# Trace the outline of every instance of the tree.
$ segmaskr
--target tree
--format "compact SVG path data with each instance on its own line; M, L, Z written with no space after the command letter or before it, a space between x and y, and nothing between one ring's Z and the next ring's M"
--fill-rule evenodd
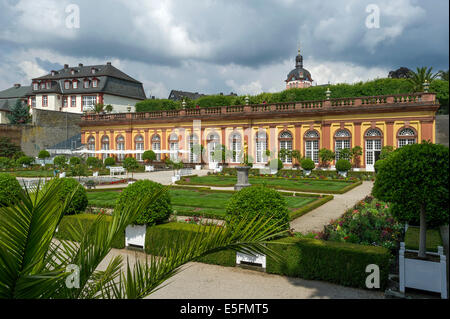
M356 146L351 149L351 157L353 161L353 164L355 168L358 168L360 164L360 157L363 153L363 151L361 147L360 146Z
M31 166L34 161L34 158L29 156L23 156L16 160L18 165L24 165L28 167Z
M438 76L444 81L449 81L449 70L445 71L444 70L440 70L438 73Z
M405 79L410 78L411 74L411 70L405 67L400 67L400 68L394 71L390 71L388 77L390 78L401 79Z
M139 165L137 161L134 157L128 157L124 159L123 166L127 171L127 175L130 170L132 173L132 179L134 176L134 171L138 169L139 167Z
M394 147L392 146L386 145L388 146L383 146L380 153L380 157L379 160L382 160L386 158L394 151Z
M104 108L107 113L112 113L113 111L113 106L110 104L109 104L104 107L106 108Z
M105 107L103 103L96 103L94 106L93 111L97 114L103 113L105 109Z
M17 153L21 151L21 147L12 142L10 138L4 137L0 137L0 157L4 157L11 158Z
M302 159L301 154L299 150L292 150L291 153L291 157L297 160L297 161L300 165Z
M38 155L38 158L44 160L44 165L46 160L46 159L50 158L50 153L46 150L41 150Z
M67 158L63 155L59 156L57 156L55 157L53 162L56 167L60 169L63 169L67 167Z
M159 197L166 189L142 196L139 201L135 201L122 209L114 212L111 223L105 222L105 216L99 215L94 223L87 227L74 227L71 231L75 241L54 242L53 238L66 208L72 200L74 192L68 196L63 205L59 202L58 195L61 181L55 178L46 188L36 190L36 195L30 192L21 192L19 202L14 208L6 207L0 208L1 219L0 228L0 299L91 299L95 298L114 299L140 299L150 295L169 279L179 272L180 268L188 262L195 261L211 253L229 249L245 252L249 250L280 258L274 251L267 247L267 243L276 238L286 234L285 225L275 223L268 227L267 222L271 217L257 219L245 218L231 218L227 227L214 227L202 226L191 236L170 237L160 243L160 252L165 258L152 255L146 257L145 261L137 259L133 266L128 260L124 261L122 256L115 256L108 262L104 271L96 270L111 251L114 239L125 231L126 227L135 220L141 211ZM72 273L68 267L78 266L79 274L78 286L69 288L66 283Z
M104 162L105 166L114 166L116 162L114 157L109 157L105 159Z
M328 167L330 162L335 159L335 153L330 150L324 148L319 150L319 156L321 163L323 167Z
M412 92L423 92L424 90L423 85L426 81L431 84L436 78L438 75L438 73L432 73L432 67L428 68L426 67L416 68L417 72L411 71L410 76L411 77L406 80L411 84L412 88Z
M421 144L407 145L400 148L383 160L379 161L377 168L377 176L372 193L376 198L392 203L392 214L403 222L419 221L420 225L419 257L426 258L426 231L428 225L438 226L448 222L449 183L448 179L449 159L449 148L442 145L423 142Z
M86 161L86 165L87 164L89 168L94 168L92 169L96 170L100 169L103 165L103 163L98 158L94 157L88 157Z
M7 113L7 117L12 125L13 124L20 125L29 123L31 119L29 112L28 106L19 99L17 99L15 104L11 110L11 113Z
M150 164L154 161L155 161L157 157L154 151L152 150L148 150L144 152L142 158L146 163L150 163Z

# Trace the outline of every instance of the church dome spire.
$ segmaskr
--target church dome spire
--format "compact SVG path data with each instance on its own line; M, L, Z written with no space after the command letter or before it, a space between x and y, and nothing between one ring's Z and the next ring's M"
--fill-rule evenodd
M303 67L303 57L301 53L300 47L299 46L298 53L295 59L296 63L294 69L289 73L285 82L287 83L286 87L287 89L292 88L301 88L310 87L313 81L310 72Z

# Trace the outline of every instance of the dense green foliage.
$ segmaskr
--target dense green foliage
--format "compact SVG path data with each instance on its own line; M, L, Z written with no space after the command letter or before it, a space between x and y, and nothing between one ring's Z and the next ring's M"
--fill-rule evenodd
M67 159L64 155L60 155L55 157L53 162L56 167L62 169L66 167L67 165Z
M281 223L286 225L287 229L289 226L289 212L286 200L279 192L264 186L253 186L251 187L245 188L233 194L228 203L226 209L227 215L256 217L265 219L272 218L269 224L281 222Z
M382 147L379 159L382 160L386 158L394 151L394 147L389 145L387 145Z
M84 212L88 204L88 200L85 188L76 180L72 178L62 178L58 195L60 201L64 202L68 196L72 194L75 190L75 193L70 204L69 204L64 213L66 215L71 215L78 214Z
M142 158L146 163L151 163L156 160L157 157L155 152L152 150L148 150L143 153Z
M171 200L170 195L161 184L148 180L141 180L127 186L121 193L117 201L115 210L119 212L127 207L132 203L139 200L144 196L154 195L155 194L160 193L157 199L151 203L151 205L141 212L135 221L136 224L145 224L152 225L166 221L172 212Z
M139 168L139 165L137 161L134 157L128 157L124 159L123 163L123 167L128 171L134 172L135 170Z
M350 170L351 168L351 163L346 159L339 159L336 163L336 170L339 172L346 172Z
M95 157L88 157L86 160L86 164L89 166L87 167L98 168L102 167L102 161Z
M426 251L433 252L438 252L438 246L443 246L440 230L438 229L428 229L426 237ZM404 240L406 249L419 250L419 228L415 227L409 226L407 231L406 231Z
M20 152L21 152L21 147L12 142L10 138L4 137L0 137L0 157L5 157L10 158L14 157L14 155Z
M145 249L146 253L159 256L162 254L160 249L164 243L175 243L175 238L178 238L182 240L194 235L199 230L200 226L194 224L178 223L168 223L166 224L158 225L147 228L145 243ZM201 258L197 261L210 264L233 267L236 263L236 258L234 250L225 250L219 252L210 254ZM207 228L207 230L211 229L213 226Z
M50 158L50 153L46 150L41 150L38 154L38 158L40 159L44 159L44 160L48 158Z
M55 238L62 240L68 240L73 241L74 239L71 235L71 228L75 228L83 232L89 229L95 221L98 216L93 214L77 214L79 215L64 216L61 221L58 227L58 232L55 234ZM117 249L121 249L125 248L125 233L120 234L113 240L112 247ZM110 223L113 219L109 216L104 216L103 222Z
M8 206L13 205L17 202L19 193L22 192L22 188L16 178L10 175L11 174L0 173L0 206Z
M448 179L449 161L449 148L442 145L424 142L420 144L408 145L396 150L392 154L377 165L377 178L374 185L373 192L374 196L382 200L392 203L392 213L401 221L418 225L422 206L425 211L427 224L432 227L439 226L448 223L449 183Z
M329 86L332 98L342 98L366 96L401 94L409 93L413 92L413 85L405 79L384 78L366 82L361 82L353 84L341 84L331 85L326 87L318 86L302 89L291 89L275 93L263 93L253 96L249 96L249 100L250 104L262 104L263 102L272 103L317 100L324 100L326 95L326 91ZM234 96L213 95L200 98L196 100L187 100L186 108L228 106L245 104L245 96ZM181 101L176 102L164 99L158 99L156 100L146 100L136 104L136 112L182 109ZM436 92L439 103L448 111L448 94L449 90L448 81L436 79L430 84L430 92Z
M287 237L269 244L269 248L274 250L281 255L281 261L276 261L269 257L267 260L267 273L278 274L293 277L298 277L310 280L319 280L326 281L341 285L362 288L366 288L366 279L369 274L365 272L367 265L374 264L378 265L380 269L380 288L384 289L387 283L390 265L390 252L385 248L347 243L326 241L303 238Z
M105 166L114 166L116 162L115 159L116 158L110 157L109 157L105 159L104 162Z
M80 158L78 157L71 157L69 161L70 165L73 166L80 165L82 162Z
M17 99L15 104L11 110L11 113L7 113L7 117L12 125L21 125L26 124L30 122L31 118L28 106L19 99Z
M315 164L314 161L308 158L305 158L301 160L301 165L302 169L307 171L311 171L315 168Z
M331 161L333 161L335 158L335 153L328 149L324 148L319 150L319 155L321 166L326 167L328 167Z
M29 156L23 156L16 160L16 162L20 165L31 166L34 161L34 158Z

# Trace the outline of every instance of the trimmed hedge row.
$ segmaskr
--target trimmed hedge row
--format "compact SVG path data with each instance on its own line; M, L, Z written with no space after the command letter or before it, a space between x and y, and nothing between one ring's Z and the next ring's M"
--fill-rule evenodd
M320 198L313 202L306 205L291 213L290 214L290 220L293 220L302 216L316 208L321 206L331 200L335 197L331 195L327 195L322 198ZM308 194L296 193L296 196L306 195Z
M61 221L58 227L58 231L54 236L58 239L71 241L73 240L69 232L70 227L72 226L76 228L80 227L80 223L83 230L88 229L94 222L98 216L91 214L80 214L74 215L64 216ZM114 248L121 249L125 248L125 232L114 239L112 246ZM105 216L105 222L110 223L113 218L110 216Z
M271 242L270 247L282 256L282 262L277 262L268 257L266 271L269 273L301 278L311 280L321 280L341 285L362 288L366 288L365 282L368 275L365 270L368 265L373 264L378 265L380 270L380 283L381 289L386 288L391 260L391 256L388 250L382 247L368 246L347 243L290 237Z
M181 239L186 238L191 234L196 232L199 228L199 226L194 224L176 223L168 223L147 228L145 243L145 252L154 255L158 255L161 253L158 249L161 243L170 243L174 244L175 242L174 238L179 238ZM205 263L231 267L235 266L236 262L235 252L231 250L225 250L208 255L199 259L198 261Z

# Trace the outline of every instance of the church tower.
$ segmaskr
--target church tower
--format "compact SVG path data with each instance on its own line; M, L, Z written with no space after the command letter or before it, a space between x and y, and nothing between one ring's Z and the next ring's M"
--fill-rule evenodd
M311 86L313 81L311 75L309 71L303 68L303 57L299 49L296 57L296 61L295 68L288 75L286 81L286 89L297 88L306 88Z

